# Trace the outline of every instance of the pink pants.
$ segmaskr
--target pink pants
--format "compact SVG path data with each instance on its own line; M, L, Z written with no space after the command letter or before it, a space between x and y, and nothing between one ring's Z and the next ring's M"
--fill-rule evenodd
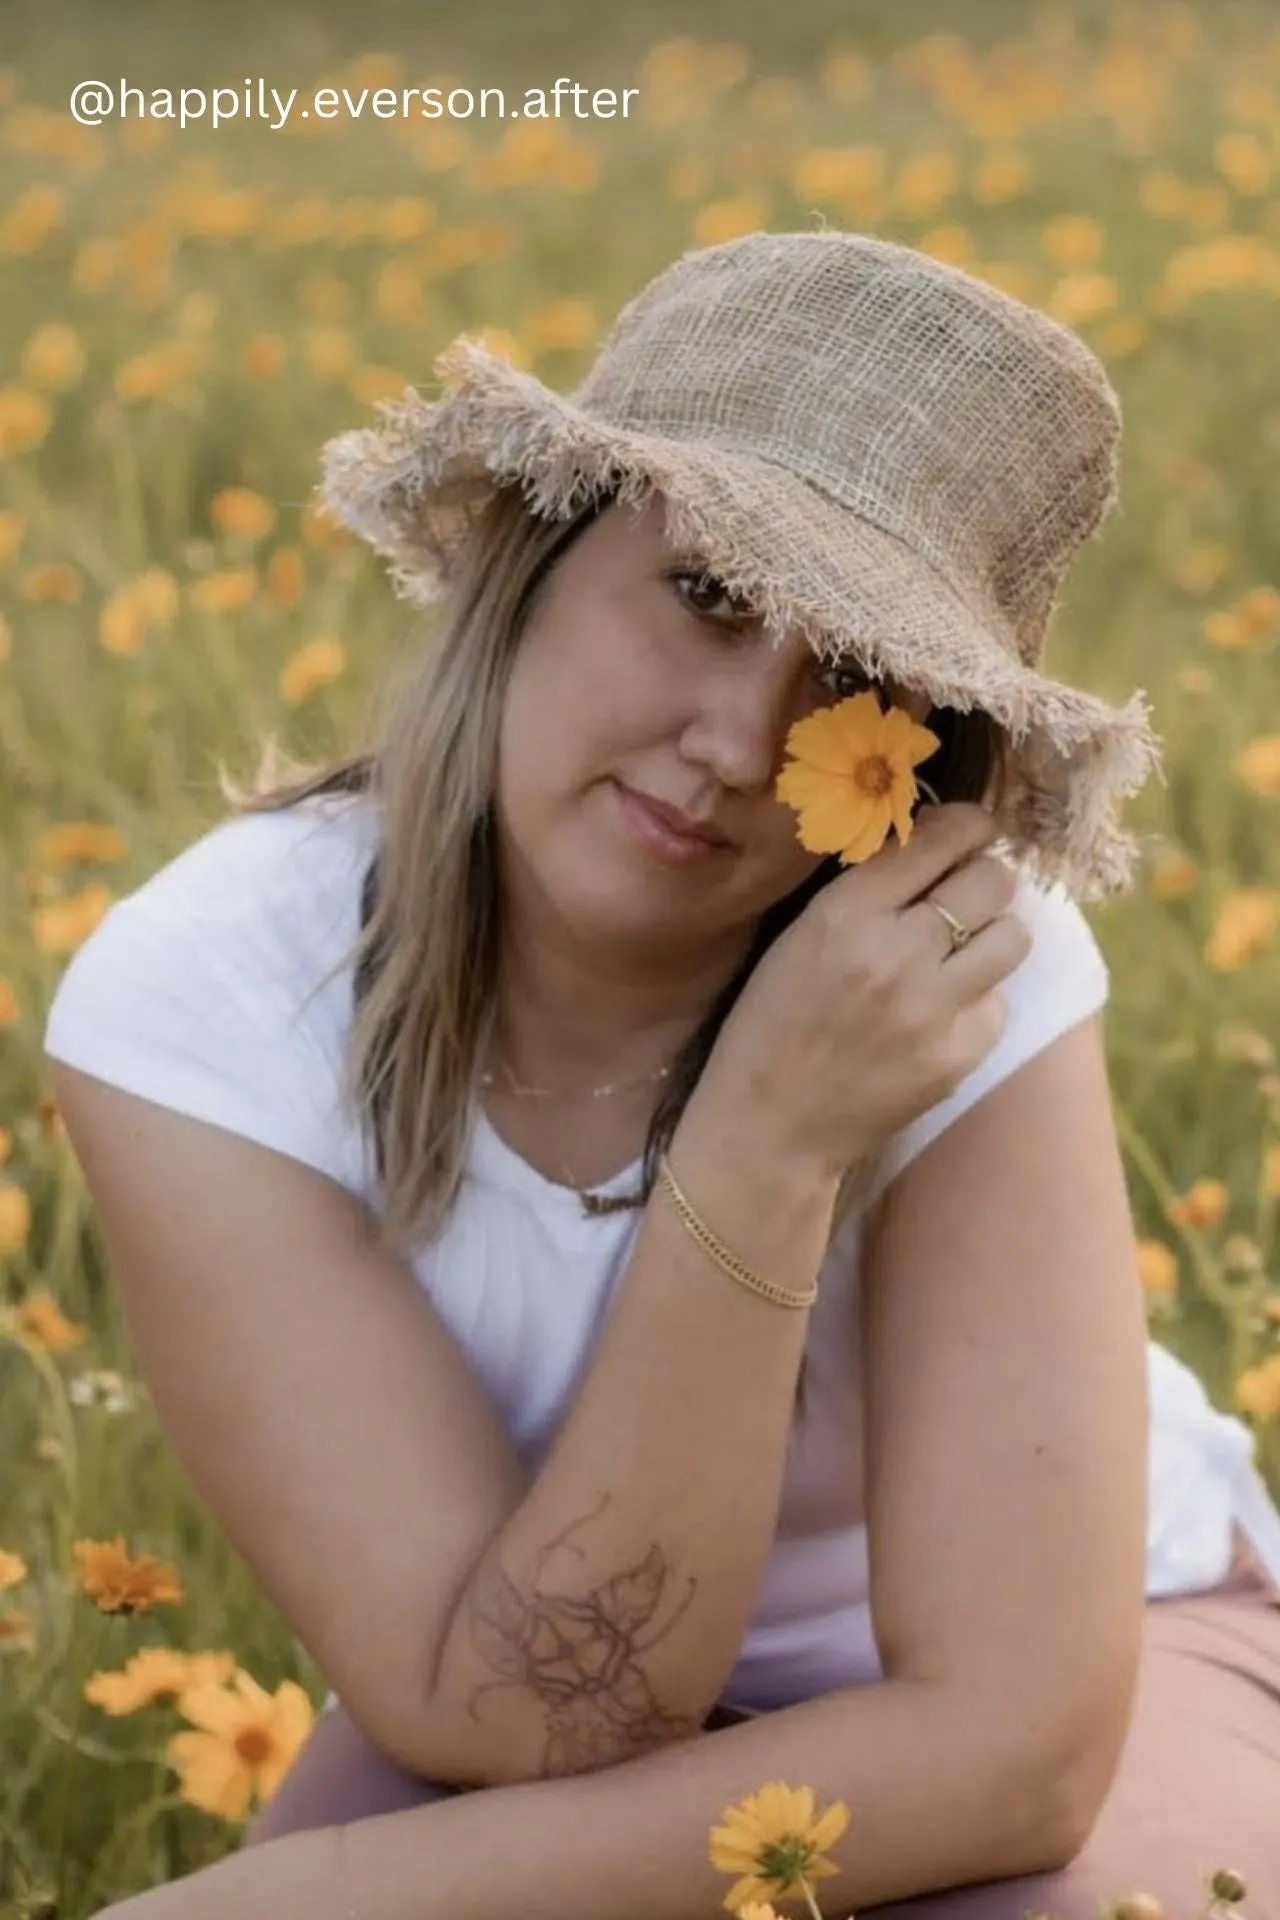
M1048 1913L1055 1920L1097 1920L1103 1903L1137 1890L1160 1898L1172 1920L1193 1920L1207 1902L1203 1881L1216 1867L1233 1867L1248 1882L1249 1894L1239 1912L1249 1920L1280 1920L1280 1595L1241 1539L1228 1581L1208 1594L1149 1602L1136 1706L1122 1760L1106 1804L1082 1853L1061 1871L967 1886L860 1910L887 1920L1023 1920L1028 1913ZM457 1790L412 1776L378 1753L343 1717L319 1753L307 1748L246 1837L245 1845L292 1830L349 1821L442 1798ZM726 1710L711 1717L708 1731L748 1716Z

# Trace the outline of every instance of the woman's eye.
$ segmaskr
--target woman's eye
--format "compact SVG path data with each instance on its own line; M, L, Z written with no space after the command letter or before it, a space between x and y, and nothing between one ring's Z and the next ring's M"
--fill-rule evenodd
M736 596L714 575L690 570L679 570L671 576L681 597L694 613L701 615L715 615L720 619L726 612L730 618L744 619L749 617L749 611L744 602ZM717 612L717 605L724 602L724 608Z
M874 689L875 684L863 669L855 665L834 665L820 671L818 678L837 701L849 698L860 692Z

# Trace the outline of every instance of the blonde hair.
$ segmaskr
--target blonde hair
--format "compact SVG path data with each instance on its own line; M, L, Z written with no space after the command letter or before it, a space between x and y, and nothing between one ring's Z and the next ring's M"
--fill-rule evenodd
M360 937L336 969L353 969L353 1017L345 1054L343 1096L352 1115L373 1129L382 1229L405 1250L439 1234L453 1208L463 1176L474 1091L490 1043L500 951L501 905L493 855L491 809L498 729L508 674L536 596L559 556L614 497L606 491L568 523L532 513L517 487L496 491L472 527L431 640L379 689L365 749L317 770L289 764L269 738L247 792L218 768L221 791L235 813L280 810L321 795L368 793L382 808L377 854L364 878ZM643 1207L652 1193L660 1160L730 1010L762 954L840 868L831 855L803 883L762 915L749 950L679 1054L650 1123L639 1190L612 1204ZM930 783L943 799L982 798L1006 766L1001 729L983 712L935 709L928 722L944 743L928 764ZM846 1176L837 1205L837 1225L875 1167L863 1161Z

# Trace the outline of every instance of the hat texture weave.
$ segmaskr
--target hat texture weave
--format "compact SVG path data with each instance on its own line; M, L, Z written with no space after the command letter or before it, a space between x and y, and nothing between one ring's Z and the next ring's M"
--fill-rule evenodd
M905 246L852 233L759 233L681 255L621 310L585 380L566 397L464 336L434 363L444 395L428 402L413 389L379 405L380 426L342 432L323 447L321 493L329 510L389 560L398 593L425 605L444 592L476 516L497 487L518 485L535 512L566 520L608 488L625 504L661 494L666 532L752 605L775 635L799 630L825 664L845 658L956 710L984 709L1008 735L1011 779L997 819L1012 857L1087 900L1130 887L1139 842L1116 821L1118 798L1139 788L1161 759L1144 692L1119 709L1037 670L1067 563L1115 504L1120 404L1097 357L1071 330L973 276Z

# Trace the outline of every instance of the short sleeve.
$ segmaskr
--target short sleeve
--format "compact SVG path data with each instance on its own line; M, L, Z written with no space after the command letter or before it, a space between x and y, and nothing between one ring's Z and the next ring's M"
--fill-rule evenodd
M868 1211L892 1179L951 1123L992 1089L1061 1035L1103 1007L1109 994L1109 973L1098 942L1083 912L1060 883L1047 884L1023 873L1013 908L1030 930L1034 944L1019 968L1007 978L1002 988L1009 1015L1002 1036L978 1067L943 1101L930 1108L888 1140L863 1203Z
M115 904L68 962L48 1010L44 1040L47 1055L139 1096L228 1130L306 1164L348 1187L360 1185L360 1164L339 1099L348 970L326 986L321 976L342 958L342 938L357 931L356 871L305 842L301 823L278 815L245 815L221 824L138 890Z

